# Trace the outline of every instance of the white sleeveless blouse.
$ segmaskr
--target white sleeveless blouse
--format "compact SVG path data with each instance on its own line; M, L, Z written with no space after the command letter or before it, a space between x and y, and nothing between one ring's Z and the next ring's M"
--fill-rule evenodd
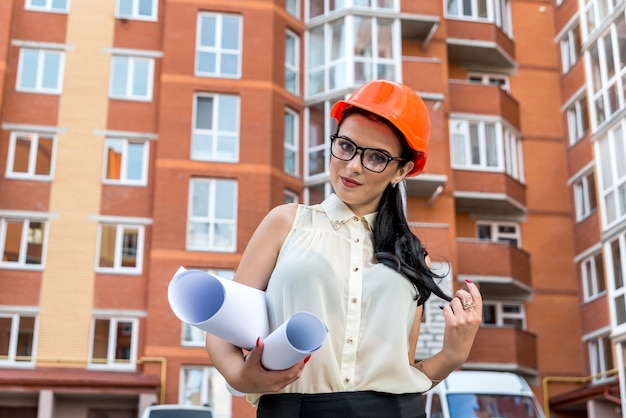
M334 194L319 205L298 207L293 225L284 242L266 290L266 296L271 330L276 328L296 312L307 311L316 315L327 325L329 332L323 346L313 353L300 378L286 387L280 392L299 393L320 393L370 390L397 394L423 392L431 388L431 382L427 376L408 363L409 336L416 312L415 289L408 279L382 264L376 262L373 255L372 230L376 212L359 218ZM256 404L261 394L248 395L249 402Z

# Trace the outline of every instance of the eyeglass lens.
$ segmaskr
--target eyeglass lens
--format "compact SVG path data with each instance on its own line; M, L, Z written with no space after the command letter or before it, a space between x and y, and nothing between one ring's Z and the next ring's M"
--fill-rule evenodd
M344 137L337 136L333 138L331 150L332 155L337 158L344 161L348 161L353 159L360 148L361 152L361 162L363 167L374 172L380 172L384 171L392 157L382 151L370 148L365 148L359 147L352 141Z

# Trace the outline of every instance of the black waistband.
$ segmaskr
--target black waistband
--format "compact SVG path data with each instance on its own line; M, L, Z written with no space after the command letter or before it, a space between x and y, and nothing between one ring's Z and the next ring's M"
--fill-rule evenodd
M311 394L290 393L280 394L264 394L260 399L257 412L257 418L425 418L423 399L421 393L393 394L371 391L359 391L355 392L342 392Z

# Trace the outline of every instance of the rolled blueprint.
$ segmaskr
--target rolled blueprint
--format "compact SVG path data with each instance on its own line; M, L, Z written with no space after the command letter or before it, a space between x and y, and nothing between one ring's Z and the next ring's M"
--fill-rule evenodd
M172 311L182 321L223 339L241 348L249 350L255 346L257 338L265 338L269 333L269 325L264 291L213 275L201 270L186 270L182 268L175 274L168 287L168 298Z
M286 321L277 328L264 339L264 347L261 359L262 366L269 370L283 370L291 367L320 348L324 343L328 330L325 324L316 316L308 312L302 311L294 314ZM227 387L230 393L235 396L244 396L245 394L234 389L227 382Z

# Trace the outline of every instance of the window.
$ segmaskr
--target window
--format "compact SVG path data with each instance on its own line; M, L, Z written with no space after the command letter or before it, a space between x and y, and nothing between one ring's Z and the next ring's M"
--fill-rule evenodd
M319 16L347 8L385 9L399 11L399 0L348 0L336 1L314 0L309 0L307 3L307 16L309 20Z
M577 20L566 32L560 42L561 49L562 71L563 73L567 73L577 62L580 57L582 49L580 32Z
M330 160L330 154L329 147L330 143L329 136L336 131L336 123L334 119L326 116L329 114L332 100L321 102L305 108L305 114L304 127L308 126L308 130L305 131L306 147L306 151L304 161L306 178L323 181L328 178L328 164Z
M151 101L152 97L154 66L154 60L151 58L142 58L127 56L113 55L111 63L111 76L109 90L109 97L119 99L123 99L145 101Z
M608 336L604 336L599 338L590 340L588 343L589 353L589 358L591 369L591 373L594 382L606 380L607 376L597 376L608 371L612 370L614 366L611 342Z
M182 322L182 346L205 347L205 338L206 332L196 327L189 324ZM232 280L234 276L234 270L220 269L205 269L197 268L200 270L205 270L208 272L221 278L228 279Z
M603 20L607 17L611 15L616 8L621 2L621 0L582 0L583 5L580 13L582 17L581 20L585 40L596 29L602 26Z
M199 76L240 78L241 74L242 29L242 20L240 16L226 14L200 13L198 17L196 48L196 61L195 74Z
M139 274L142 270L143 244L144 242L144 225L138 225L124 224L100 223L98 230L98 254L96 271L109 273L114 272Z
M503 132L504 152L505 172L511 177L523 183L525 181L522 146L522 140L520 136L515 134L510 130L504 128Z
M294 17L299 18L300 16L300 8L299 10L300 1L298 0L286 0L286 9L288 13Z
M232 397L226 388L226 383L224 378L214 367L194 366L182 366L181 371L179 394L179 405L210 405L213 409L213 414L215 418L231 418L231 403Z
M490 222L477 222L477 236L479 240L508 243L513 246L520 247L520 243L521 239L518 225L514 223Z
M34 356L36 344L37 316L33 315L4 313L0 313L0 366L4 367L8 365L16 366L27 365L34 365Z
M502 141L500 136L502 128L500 124L478 121L474 122L453 120L451 124L452 150L452 162L454 168L472 168L486 170L502 170L504 164L502 160Z
M60 94L62 89L62 83L64 63L64 52L55 50L21 48L19 56L17 82L16 90L23 92L53 94Z
M285 132L284 147L284 171L294 176L298 175L298 161L299 157L298 150L299 134L298 136L299 126L299 119L297 113L289 109L285 109L285 114L284 128Z
M285 61L285 89L295 95L299 95L299 37L294 33L290 31L287 31L286 36Z
M195 102L191 150L191 160L238 162L239 130L239 112L240 104L239 97L234 95L196 95Z
M624 108L625 99L623 86L626 78L626 22L623 14L620 14L616 22L609 27L596 41L591 44L586 54L587 73L591 82L590 111L594 130L614 117L620 109Z
M68 12L69 10L68 4L69 0L26 0L25 8L28 10L40 11L53 12Z
M607 258L607 266L606 271L607 275L607 284L609 295L609 300L612 301L610 310L612 322L615 327L620 327L626 324L626 288L625 284L626 270L626 251L626 239L624 234L620 234L616 239L604 245L604 252Z
M134 141L118 138L107 138L105 141L105 146L103 172L103 183L135 185L146 185L147 181L147 173L149 150L149 143L146 141Z
M89 355L89 364L90 368L111 368L125 370L134 370L137 358L138 322L137 318L94 318L92 322Z
M503 90L510 93L510 85L508 76L504 75L496 74L486 74L472 73L468 75L468 82L475 84L481 84L498 86Z
M574 102L568 106L566 112L567 114L567 120L569 139L570 146L581 140L586 135L589 130L589 116L586 95L574 101Z
M284 190L284 196L283 203L287 204L290 203L297 203L299 202L299 198L298 194L289 190Z
M582 261L581 268L585 302L606 291L604 268L602 253L598 253Z
M222 251L232 252L236 250L236 224L237 202L237 181L221 179L203 179L197 178L190 181L190 193L187 235L187 250Z
M5 216L0 215L0 248L2 256L0 267L32 269L40 269L44 266L46 240L48 228L47 220L43 219L29 219L11 215Z
M524 304L519 302L497 302L485 301L483 308L483 326L512 327L522 330L526 330L526 322Z
M117 0L116 15L117 18L121 18L139 20L145 20L156 21L158 14L158 0Z
M597 141L595 145L595 153L596 157L595 166L599 168L599 187L601 206L603 218L603 224L606 229L616 223L626 218L626 139L624 136L624 122L622 121L602 138Z
M11 178L17 178L37 180L48 180L52 179L53 168L54 164L56 147L56 138L54 134L34 133L12 132L10 137L8 158L6 172L6 177Z
M373 16L360 16L350 14L327 23L313 26L307 31L308 48L307 61L307 96L315 95L345 88L368 81L382 78L394 80L398 77L400 70L400 23L398 19L389 19Z
M597 207L596 194L595 177L593 172L592 172L585 175L573 184L576 215L576 220L581 221L595 211Z
M475 0L471 1L465 0L446 0L446 16L463 19L490 22L501 28L507 35L511 36L511 27L510 20L511 10L510 0Z

